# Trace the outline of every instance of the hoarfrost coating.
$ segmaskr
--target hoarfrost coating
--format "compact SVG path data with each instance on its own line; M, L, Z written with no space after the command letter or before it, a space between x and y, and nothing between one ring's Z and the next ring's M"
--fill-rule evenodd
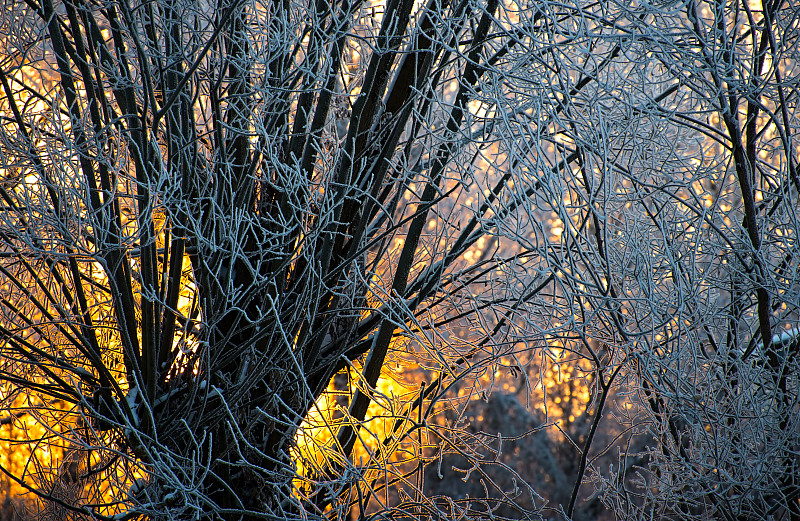
M482 0L373 3L245 0L219 2L14 0L0 15L0 111L0 340L0 427L15 458L1 460L14 499L31 490L40 518L147 519L541 519L800 519L799 316L798 26L799 10L787 3L689 1L677 4Z

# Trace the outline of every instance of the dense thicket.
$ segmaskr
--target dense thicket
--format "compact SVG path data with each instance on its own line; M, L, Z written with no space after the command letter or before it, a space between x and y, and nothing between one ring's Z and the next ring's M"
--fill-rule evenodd
M4 464L4 472L42 497L40 514L60 517L183 519L440 518L596 516L600 505L624 519L800 519L798 373L800 284L798 128L798 6L777 2L506 2L498 0L279 1L245 0L28 0L8 6L2 18L0 167L0 377L7 425L25 426L26 465ZM519 420L509 433L481 432L475 401L485 398ZM463 495L435 482L452 469L467 482ZM534 456L539 446L539 481L519 474ZM533 399L540 413L497 393L503 390Z

